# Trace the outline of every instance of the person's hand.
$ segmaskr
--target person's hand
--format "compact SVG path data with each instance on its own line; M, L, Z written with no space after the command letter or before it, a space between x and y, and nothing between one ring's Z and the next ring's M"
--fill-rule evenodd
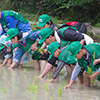
M69 84L68 85L64 87L64 89L68 89L72 86Z
M49 79L45 82L49 82L51 83L55 80L53 79Z
M39 76L36 77L38 78L43 78L41 75Z
M40 53L43 55L45 54L43 53L47 54L48 53L47 49L44 49L44 51Z
M51 79L50 82L51 83L55 80L53 79Z
M6 69L13 69L10 67L8 68Z
M64 89L68 89L71 88L72 84L73 84L74 80L71 79L68 85L64 87Z
M100 59L97 59L93 61L93 65L95 65L100 62Z
M47 54L48 53L47 49L44 49L44 53Z
M89 77L90 78L93 80L99 75L99 72L96 72Z
M3 67L3 64L1 64L0 67Z
M31 47L33 51L36 50L37 50L37 45L36 44L32 44Z

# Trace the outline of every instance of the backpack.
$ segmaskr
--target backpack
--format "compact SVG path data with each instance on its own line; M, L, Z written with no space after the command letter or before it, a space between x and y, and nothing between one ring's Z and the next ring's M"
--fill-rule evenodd
M75 21L71 21L73 22L67 22L63 24L63 25L58 28L58 29L68 26L72 26L76 28L80 33L85 33L86 35L87 31L87 28L84 23L79 22Z

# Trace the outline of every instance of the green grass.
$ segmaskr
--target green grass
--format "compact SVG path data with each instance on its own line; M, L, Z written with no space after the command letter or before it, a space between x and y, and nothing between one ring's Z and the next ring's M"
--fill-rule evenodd
M45 82L44 90L45 89L47 91L49 91L48 84L49 86L49 82Z

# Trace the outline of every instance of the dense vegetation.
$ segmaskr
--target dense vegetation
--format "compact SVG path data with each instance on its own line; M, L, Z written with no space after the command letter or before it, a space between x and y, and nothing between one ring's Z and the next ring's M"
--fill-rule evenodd
M20 11L26 12L37 15L37 16L42 14L45 13L51 16L53 16L61 20L67 21L68 20L76 20L82 22L90 22L93 24L91 25L99 26L100 28L100 0L0 0L0 10L14 10L19 12Z

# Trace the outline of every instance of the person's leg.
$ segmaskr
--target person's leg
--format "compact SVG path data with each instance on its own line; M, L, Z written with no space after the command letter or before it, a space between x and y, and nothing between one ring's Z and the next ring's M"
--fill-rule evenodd
M47 61L45 60L40 60L41 72L43 72L47 63Z
M89 87L90 85L90 77L89 79L88 74L85 70L83 73L84 86L85 86Z
M70 66L66 64L65 66L67 70L68 75L71 77L72 71L72 70L71 66Z
M40 68L40 64L38 60L34 60L33 58L33 65L34 69L39 70Z
M78 78L78 82L75 84L79 84L78 85L83 83L83 75L78 75L77 78Z
M18 64L18 68L22 68L22 64Z
M7 62L7 67L11 67L10 66L12 62L12 58L9 58Z
M75 84L82 84L83 82L83 76L84 68L81 68L81 70L78 75L78 82Z
M53 66L51 69L51 74L53 74L56 68L56 67Z

